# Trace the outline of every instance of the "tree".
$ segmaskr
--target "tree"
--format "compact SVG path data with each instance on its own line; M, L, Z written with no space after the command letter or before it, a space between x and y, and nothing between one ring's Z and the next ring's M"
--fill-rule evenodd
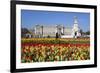
M29 30L26 28L21 28L21 33L24 34L29 33Z
M50 38L50 35L48 35L47 38Z
M83 30L81 28L80 30L81 36L83 34Z
M57 32L56 34L56 38L59 38L59 36Z
M90 31L88 31L87 30L86 35L90 35Z
M30 33L28 29L26 28L21 28L21 37L27 37L25 35L28 33Z
M75 32L75 37L77 34L77 32Z

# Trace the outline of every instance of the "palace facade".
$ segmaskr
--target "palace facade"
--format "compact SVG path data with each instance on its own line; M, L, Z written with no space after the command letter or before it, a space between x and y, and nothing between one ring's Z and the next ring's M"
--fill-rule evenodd
M53 25L49 26L51 25L40 25L40 24L35 26L33 29L34 29L34 32L33 33L35 34L30 37L40 38L45 38L49 37L52 38L53 36L53 38L57 36L58 33L58 37L61 38L72 38L76 37L74 38L81 36L80 30L77 17L74 17L74 18L73 26L71 27L67 27L67 25L65 26L61 25L63 24Z

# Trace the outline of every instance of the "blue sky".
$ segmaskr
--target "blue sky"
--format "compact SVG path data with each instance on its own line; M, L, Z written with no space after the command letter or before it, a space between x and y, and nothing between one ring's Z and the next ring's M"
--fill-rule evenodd
M21 23L22 27L28 28L29 29L33 27L37 24L47 25L51 25L62 24L66 27L69 26L67 27L72 27L74 22L74 16L77 16L78 20L79 26L83 31L88 31L90 28L90 14L88 13L82 13L76 12L78 13L74 12L63 12L49 11L43 11L29 10L21 10Z

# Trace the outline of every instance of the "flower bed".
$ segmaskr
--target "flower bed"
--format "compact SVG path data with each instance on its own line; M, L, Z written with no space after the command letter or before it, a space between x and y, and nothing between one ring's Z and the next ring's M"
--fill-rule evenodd
M57 39L49 38L51 39L47 38L46 39L40 38L42 39L38 38L40 39L22 39L21 52L21 62L23 63L30 62L28 63L39 62L46 62L51 61L49 62L58 61L66 61L81 60L86 60L90 59L90 48L89 39L75 39L77 40L73 39L59 39L59 44L58 42L56 43L52 42L51 44L51 41L55 41ZM80 43L75 43L75 41L78 42L82 42ZM65 42L61 43L62 41L66 41ZM46 43L43 43L44 42Z

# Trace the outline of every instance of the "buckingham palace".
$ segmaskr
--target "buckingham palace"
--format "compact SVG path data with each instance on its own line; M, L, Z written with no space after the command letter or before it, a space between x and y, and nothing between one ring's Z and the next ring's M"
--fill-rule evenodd
M45 38L50 37L50 38L54 37L52 38L56 37L56 34L60 35L59 36L59 38L72 38L81 36L80 30L77 17L74 17L74 19L73 26L67 27L67 25L65 26L61 24L51 25L45 25L39 24L35 25L34 29L33 27L34 31L34 33L33 31L34 35L32 34L30 35L33 35L29 37L41 38Z

